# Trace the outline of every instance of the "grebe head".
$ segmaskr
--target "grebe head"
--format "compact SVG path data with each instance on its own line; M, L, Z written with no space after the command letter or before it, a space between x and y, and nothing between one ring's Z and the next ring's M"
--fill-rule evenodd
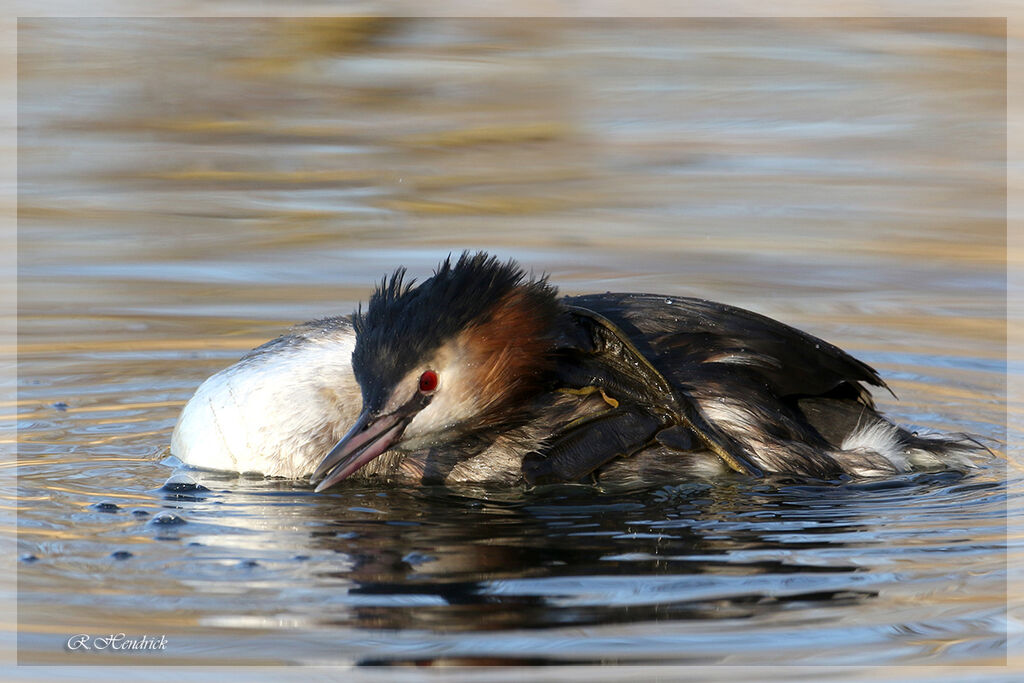
M448 258L431 277L418 286L404 282L404 269L399 269L374 292L365 313L360 310L353 319L356 337L351 366L362 393L362 412L352 428L327 455L312 476L318 492L339 482L388 449L417 450L448 444L466 434L483 429L500 427L521 418L528 398L541 390L552 367L555 323L561 309L556 299L556 290L543 279L531 279L513 262L503 263L483 253L463 254L454 266Z

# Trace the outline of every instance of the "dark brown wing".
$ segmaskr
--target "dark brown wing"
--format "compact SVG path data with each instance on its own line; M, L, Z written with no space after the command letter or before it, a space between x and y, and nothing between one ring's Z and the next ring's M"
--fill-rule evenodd
M764 383L769 391L778 398L843 394L856 396L864 405L872 406L870 394L860 383L888 388L874 369L825 341L775 320L747 310L701 299L629 293L565 297L564 304L587 308L605 316L626 333L637 347L671 380L685 386L710 374L727 383L731 376L745 385L748 379Z
M844 471L834 455L846 436L865 421L878 418L867 385L886 386L872 368L827 342L792 327L750 311L705 300L642 294L610 294L564 298L565 305L590 310L604 319L671 384L676 406L676 424L686 427L736 471L749 473L784 472L831 479ZM653 405L659 391L652 385L647 405ZM596 355L595 362L607 366L608 353Z
M864 385L886 386L872 368L821 339L751 311L704 300L641 294L608 294L564 298L566 314L558 380L569 389L599 388L624 405L593 424L569 429L557 435L549 448L524 462L524 475L536 482L586 474L614 458L638 450L666 429L681 429L723 459L733 470L757 476L766 471L796 473L825 478L835 477L843 471L830 452L859 423L864 412L873 414L871 396Z

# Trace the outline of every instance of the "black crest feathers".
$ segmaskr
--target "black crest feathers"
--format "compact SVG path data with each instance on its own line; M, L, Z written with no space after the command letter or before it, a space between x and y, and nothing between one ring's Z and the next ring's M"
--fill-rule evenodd
M389 278L385 278L371 296L366 310L357 312L352 320L357 339L352 358L353 370L369 406L378 408L397 382L445 342L470 326L487 322L499 304L514 291L525 299L525 303L537 316L553 322L557 310L556 289L543 278L529 280L521 267L513 261L503 262L484 252L474 253L464 252L453 266L450 256L439 266L432 277L415 286L413 281L405 282L405 268L400 268Z

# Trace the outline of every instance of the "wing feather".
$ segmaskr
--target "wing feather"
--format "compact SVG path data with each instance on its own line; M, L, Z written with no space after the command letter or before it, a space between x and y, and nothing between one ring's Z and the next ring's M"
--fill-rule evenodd
M609 294L566 297L565 304L589 308L609 318L633 339L644 353L673 381L686 385L698 380L712 380L727 383L733 377L743 385L749 380L761 381L777 398L830 395L834 392L852 391L863 404L872 406L870 394L860 383L889 389L874 369L826 341L768 317L740 308L701 299L629 293Z

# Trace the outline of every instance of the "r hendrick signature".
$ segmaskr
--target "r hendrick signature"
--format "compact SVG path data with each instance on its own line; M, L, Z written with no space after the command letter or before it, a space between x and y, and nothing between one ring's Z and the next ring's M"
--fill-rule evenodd
M70 636L66 642L66 649L73 651L109 650L114 651L150 651L165 650L167 645L166 635L154 636L145 635L139 636L128 636L124 633L103 635L77 634Z

